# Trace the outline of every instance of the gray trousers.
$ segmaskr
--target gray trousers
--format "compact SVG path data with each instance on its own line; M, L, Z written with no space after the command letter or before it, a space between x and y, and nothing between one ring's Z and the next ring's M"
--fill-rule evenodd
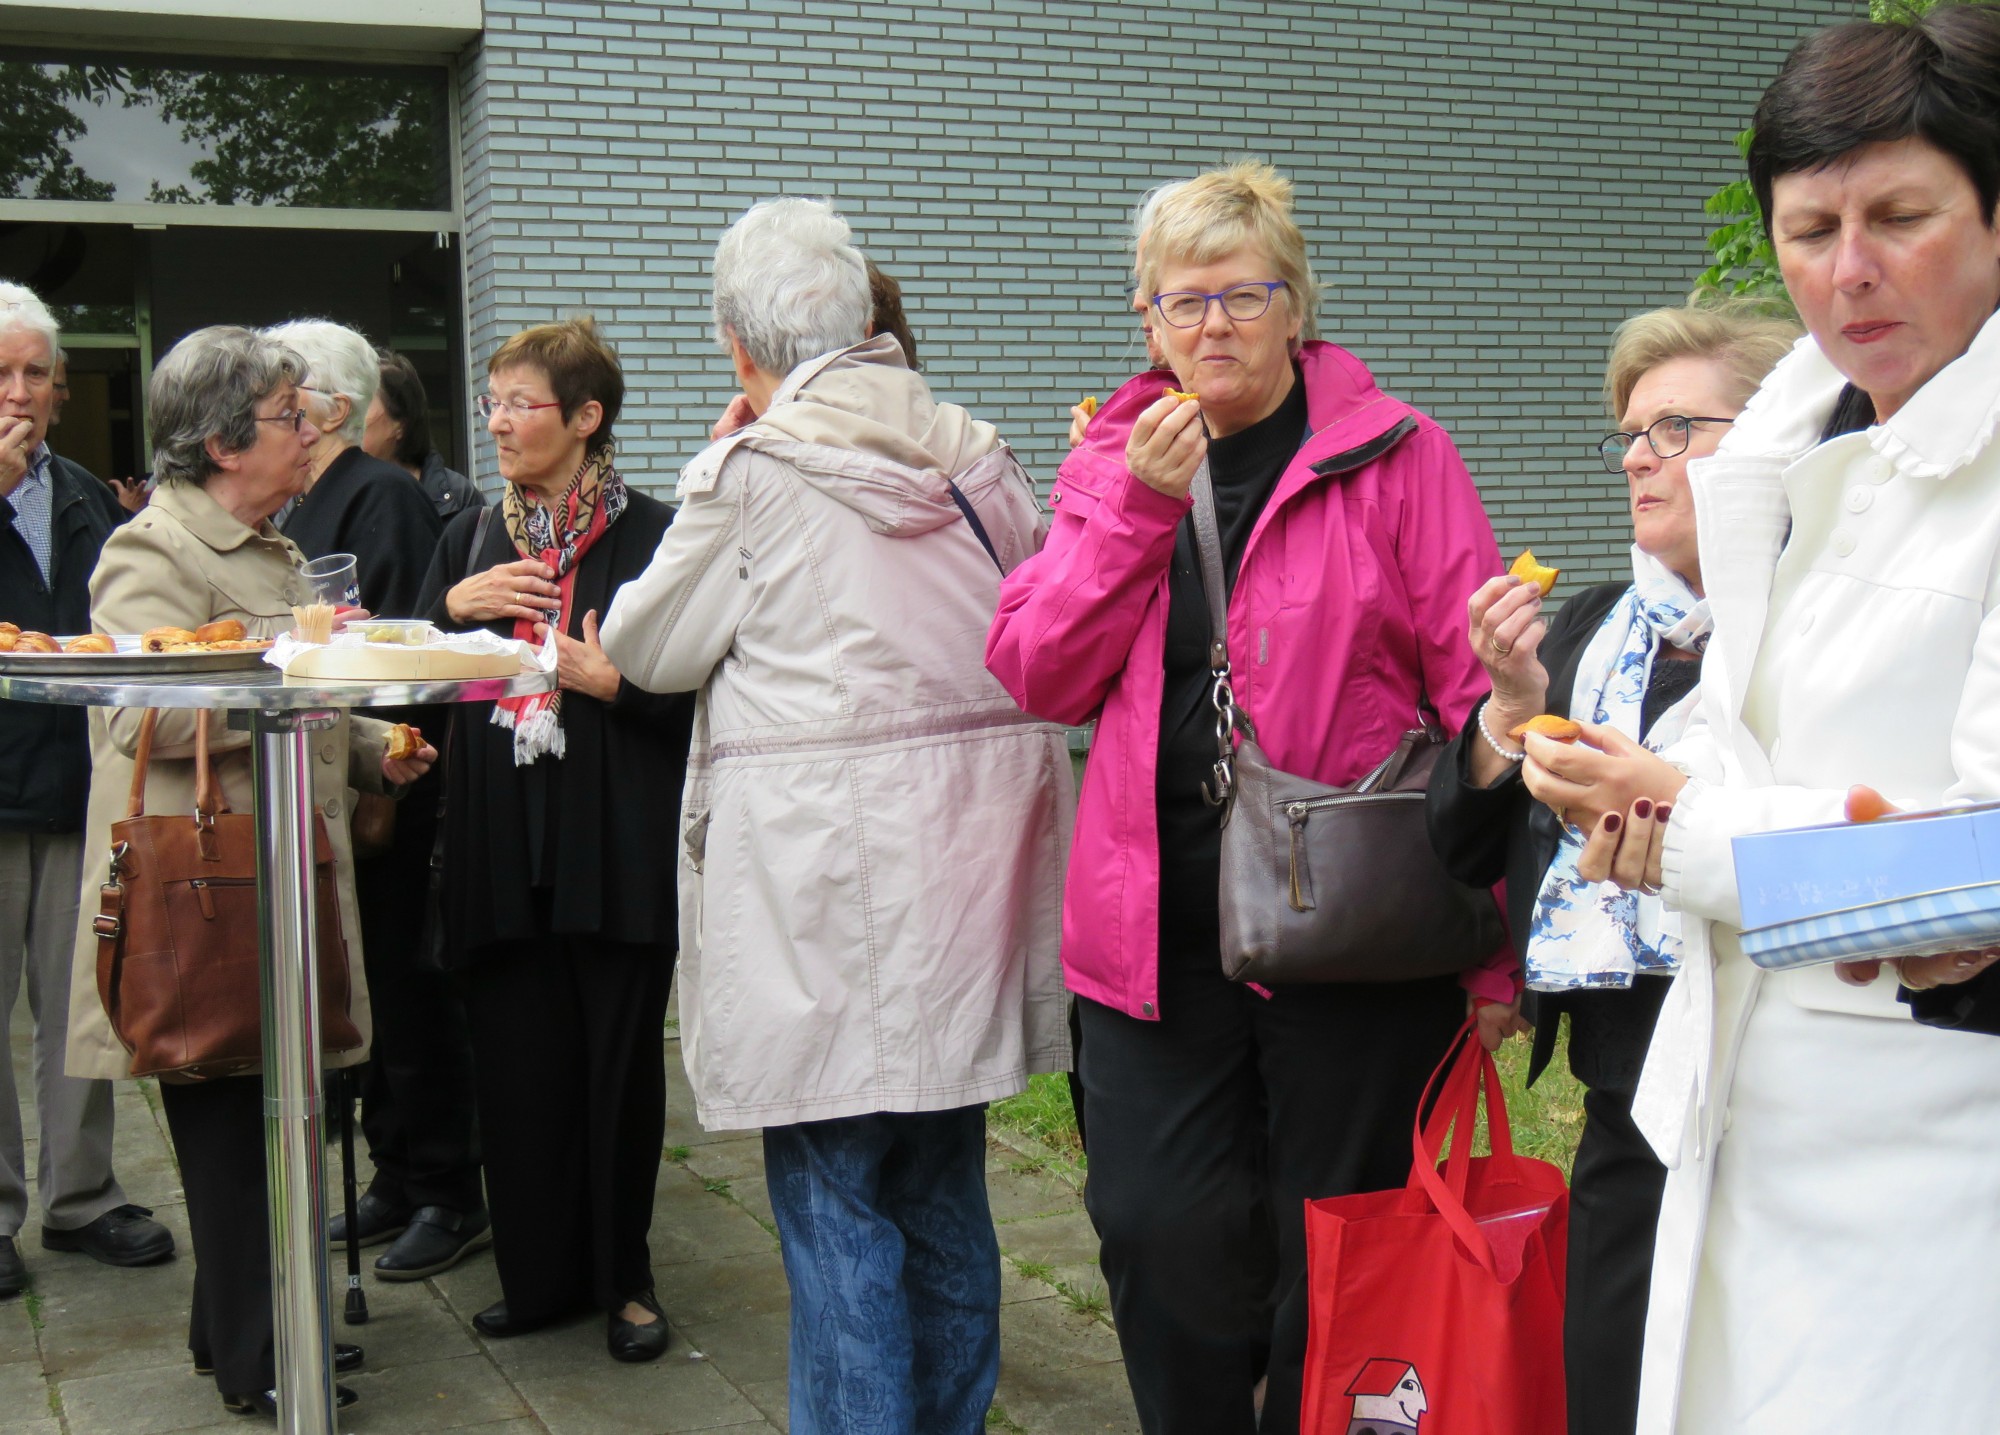
M36 1181L45 1226L74 1230L127 1201L111 1170L114 1114L111 1082L64 1075L72 962L76 939L82 856L81 834L0 833L0 1236L15 1236L29 1214L24 1139L10 1031L16 998L25 980L33 1027L32 1074L40 1129Z

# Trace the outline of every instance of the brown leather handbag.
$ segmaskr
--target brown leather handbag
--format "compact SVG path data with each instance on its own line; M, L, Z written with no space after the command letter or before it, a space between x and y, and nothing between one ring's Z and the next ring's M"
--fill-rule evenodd
M1449 877L1428 841L1424 813L1429 776L1448 740L1435 710L1420 696L1419 723L1373 771L1349 786L1326 785L1276 768L1258 744L1250 719L1234 702L1227 645L1226 594L1213 493L1205 460L1193 480L1195 531L1211 627L1212 698L1217 712L1218 761L1204 795L1223 810L1220 887L1221 967L1230 980L1258 983L1403 981L1464 971L1500 947L1503 929L1491 891L1466 887Z
M158 713L148 710L140 729L127 817L112 824L110 866L94 928L98 938L97 988L115 1034L131 1054L131 1074L193 1083L256 1070L262 1059L256 820L230 810L210 760L206 720L196 725L196 812L191 816L147 815L145 793ZM357 1050L363 1041L351 1017L349 973L330 843L323 816L316 812L314 846L317 973L323 1049L329 1054Z

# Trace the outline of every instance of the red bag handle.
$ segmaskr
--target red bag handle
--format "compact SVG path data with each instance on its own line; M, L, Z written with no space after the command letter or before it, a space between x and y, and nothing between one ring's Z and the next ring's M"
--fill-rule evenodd
M1473 1021L1468 1019L1452 1049L1428 1082L1423 1100L1428 1104L1433 1090L1443 1083L1428 1124L1420 1118L1413 1132L1413 1164L1409 1186L1423 1191L1446 1224L1487 1273L1501 1279L1491 1244L1464 1204L1469 1179L1472 1143L1482 1085L1486 1099L1492 1159L1512 1165L1514 1155L1510 1125L1496 1065L1481 1043ZM1436 1168L1447 1134L1456 1132L1442 1176Z

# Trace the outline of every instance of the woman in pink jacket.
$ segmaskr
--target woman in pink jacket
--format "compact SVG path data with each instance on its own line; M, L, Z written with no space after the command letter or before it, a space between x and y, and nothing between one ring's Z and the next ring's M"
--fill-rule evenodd
M1219 509L1236 695L1276 764L1327 783L1350 783L1376 765L1414 724L1425 692L1455 731L1485 684L1463 636L1463 595L1501 569L1490 527L1454 444L1432 420L1378 390L1364 365L1337 346L1312 340L1317 296L1286 180L1261 163L1202 174L1161 199L1145 236L1139 276L1173 372L1140 375L1109 399L1059 473L1047 546L1004 581L987 664L1031 714L1067 723L1097 722L1073 844L1063 925L1064 975L1078 1000L1091 1168L1087 1196L1134 1396L1146 1435L1236 1435L1297 1431L1306 1329L1302 1201L1405 1182L1420 1090L1466 1015L1467 989L1504 1005L1515 1000L1509 971L1378 985L1300 985L1265 991L1224 980L1219 957L1219 820L1200 793L1215 758L1207 618L1192 530L1189 484L1205 457ZM1200 395L1193 403L1166 392L1171 381Z

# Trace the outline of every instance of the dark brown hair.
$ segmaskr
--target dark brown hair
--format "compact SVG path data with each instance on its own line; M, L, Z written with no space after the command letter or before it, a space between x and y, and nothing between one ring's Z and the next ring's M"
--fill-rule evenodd
M395 454L396 461L405 466L421 469L433 447L427 411L427 396L419 374L410 360L401 354L383 348L377 351L380 375L377 395L388 417L400 425Z
M871 335L893 334L903 348L909 368L914 371L918 369L917 344L904 313L900 285L870 260L866 260L873 310Z
M602 421L586 442L586 453L594 455L611 443L613 424L620 411L624 390L622 372L615 352L602 336L592 316L582 313L561 321L527 328L505 341L488 363L489 376L509 367L524 366L539 370L548 381L566 424L586 401L596 400L603 409Z
M1798 44L1758 105L1748 157L1749 178L1768 230L1774 181L1781 175L1821 170L1869 144L1919 137L1956 161L1973 185L1989 223L2000 200L2000 9L1984 2L1943 5L1925 15L1886 22L1857 21L1824 29Z

